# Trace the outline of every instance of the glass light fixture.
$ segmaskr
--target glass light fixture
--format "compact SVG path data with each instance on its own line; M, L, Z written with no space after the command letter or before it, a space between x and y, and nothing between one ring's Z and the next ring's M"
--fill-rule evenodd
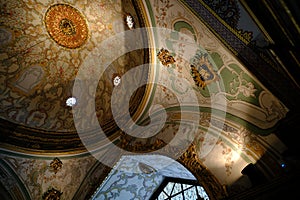
M133 17L129 14L127 14L126 17L126 23L129 29L133 29L134 27L134 22Z
M78 100L74 97L69 97L66 101L66 105L71 107L75 105L76 105L77 101Z
M113 84L114 86L118 86L121 82L121 77L117 75L113 78Z

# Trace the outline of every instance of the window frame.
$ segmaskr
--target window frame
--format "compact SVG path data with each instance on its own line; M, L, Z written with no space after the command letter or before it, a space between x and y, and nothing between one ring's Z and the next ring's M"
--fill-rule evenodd
M203 199L199 194L199 192L197 188L197 186L203 187L203 186L199 184L197 180L184 179L178 178L169 177L165 177L162 182L159 186L153 193L149 199L150 200L157 200L157 199L161 193L164 193L169 197L166 199L170 200L174 197L181 193L183 197L183 200L187 200L184 195L184 191L185 191L191 188L192 187L186 188L188 189L183 189L179 192L175 194L174 195L169 195L164 192L165 187L170 183L172 182L175 183L172 189L171 194L172 194L172 192L176 183L183 184L187 184L195 187L197 192L197 199L199 200Z

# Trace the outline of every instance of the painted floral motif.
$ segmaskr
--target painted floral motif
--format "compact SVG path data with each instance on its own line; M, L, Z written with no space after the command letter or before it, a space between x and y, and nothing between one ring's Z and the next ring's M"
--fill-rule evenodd
M224 144L220 138L217 143L218 144L223 148L222 153L222 155L225 159L225 167L226 175L229 176L230 176L232 172L232 168L234 164L234 160L233 162L232 157L233 152L231 148Z
M196 90L199 106L205 106L210 107L213 102L218 102L219 99L224 99L227 103L226 108L226 112L231 115L229 123L220 123L218 116L208 116L212 113L207 113L207 117L202 111L199 124L201 128L198 129L195 142L198 149L198 155L206 164L215 166L218 162L222 163L221 167L227 175L221 178L223 182L231 182L240 175L234 173L234 168L252 161L257 160L260 156L264 154L265 150L259 137L245 128L249 128L248 122L256 127L266 130L274 125L279 119L283 117L286 110L282 104L277 100L267 97L269 95L262 95L265 91L264 87L245 69L241 63L233 57L231 52L223 46L222 42L217 39L213 35L197 18L184 11L184 5L176 2L172 2L171 6L167 6L167 1L149 1L153 9L154 15L153 23L160 27L165 27L174 29L173 25L180 21L189 24L189 29L195 38L187 41L168 35L165 40L161 39L160 45L164 46L176 53L176 64L166 70L162 68L161 76L159 77L162 82L166 82L170 81L172 76L184 77L191 85L196 84L190 72L192 66L194 76L199 84L212 79L217 81L211 82L210 86L211 90ZM160 104L167 108L176 105L173 97L180 96L180 92L168 90L167 88L157 87L152 104ZM211 158L208 152L206 157L202 157L203 153L203 149L209 149L217 142L212 133L207 133L206 130L212 127L221 132L222 142L213 151L221 157ZM232 15L232 5L223 8L221 0L214 2L209 2L214 6L225 9L223 14L228 12L229 21L235 18L229 19ZM191 52L190 45L199 45L199 51ZM191 55L193 59L185 63L183 55ZM233 126L235 120L239 119L239 126ZM211 134L212 137L205 140L205 136ZM208 71L209 65L213 69ZM250 112L239 112L245 110ZM169 12L163 13L166 9ZM244 120L241 124L241 119Z
M155 4L156 4L155 6L156 12L155 17L157 21L157 24L161 27L167 27L166 18L167 20L167 11L175 4L172 4L170 0L157 0Z
M230 83L230 92L229 96L231 97L238 98L238 95L241 94L246 97L252 97L256 98L255 93L257 90L254 85L254 84L243 78L244 73L242 71L239 75L236 71L231 70L232 74L234 74L235 75L233 79Z
M29 158L15 157L11 156L3 159L10 164L13 168L26 185L28 189L31 199L42 199L43 194L47 192L49 189L53 188L64 193L60 198L67 199L71 199L80 185L81 182L87 174L89 169L95 164L96 160L92 157L73 158L64 160L62 160L64 167L60 169L57 173L53 173L53 169L50 167L50 163L54 160L48 160L48 158L37 159L35 158Z
M0 74L0 87L1 91L0 108L0 117L15 123L19 123L23 125L46 130L65 131L74 131L73 116L70 107L66 106L66 99L71 96L74 81L80 68L91 53L100 42L117 33L112 24L120 20L124 26L124 12L123 5L134 16L134 8L130 1L104 2L100 3L96 1L73 1L66 4L53 4L49 1L14 1L1 1L0 6L1 17L0 36L0 57L1 61ZM102 80L99 84L103 88L97 98L104 97L101 101L97 102L98 116L103 116L102 112L109 103L106 98L110 96L111 84L108 80ZM133 66L133 61L139 64L143 62L143 54L131 55L127 61L128 55L123 57L124 62L115 62L116 73L121 74ZM95 73L95 67L90 66L86 71L88 79ZM140 27L139 21L134 21L134 27ZM109 118L104 116L100 121L105 121ZM90 122L88 121L83 126L88 127ZM110 62L109 58L103 62ZM124 27L119 31L125 31ZM43 103L48 101L48 105ZM118 46L121 44L112 44Z
M177 162L167 157L160 155L154 155L148 155L126 156L121 157L120 161L116 164L111 172L106 179L100 186L91 199L93 200L108 199L124 199L126 194L126 199L141 199L145 200L149 199L155 190L162 182L165 177L174 177L186 179L191 180L195 180L195 178L190 171ZM144 161L143 168L146 164L147 168L151 168L151 173L140 173L144 171L143 169L141 172L141 162Z

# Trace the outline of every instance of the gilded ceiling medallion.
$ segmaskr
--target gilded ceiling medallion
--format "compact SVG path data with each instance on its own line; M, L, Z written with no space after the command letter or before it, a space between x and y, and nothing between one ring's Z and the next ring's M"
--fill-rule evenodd
M50 7L47 11L44 18L47 31L52 39L61 46L73 49L82 46L88 38L88 30L86 21L82 14L75 8L69 5L65 4L55 4Z

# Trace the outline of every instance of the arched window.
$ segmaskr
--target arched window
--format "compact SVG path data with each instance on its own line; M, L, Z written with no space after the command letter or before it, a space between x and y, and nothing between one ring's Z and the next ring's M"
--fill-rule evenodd
M202 200L208 200L209 198L203 187L195 180L183 179L178 178L166 177L150 198L149 200Z
M119 200L140 199L147 200L154 199L152 200L163 199L182 199L184 200L209 199L207 194L202 186L200 186L194 175L178 162L168 157L160 155L123 155L106 178L105 180L95 192L92 196L91 200L103 200L110 199Z

